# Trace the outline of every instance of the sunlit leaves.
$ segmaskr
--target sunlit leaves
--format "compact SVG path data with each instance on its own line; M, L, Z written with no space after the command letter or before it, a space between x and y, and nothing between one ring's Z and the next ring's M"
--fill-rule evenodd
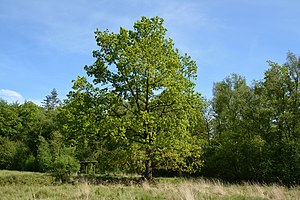
M178 153L184 148L191 149L182 142L190 140L192 131L196 126L192 123L198 123L201 117L201 113L203 104L200 95L195 93L193 81L196 77L197 65L186 53L183 57L179 53L171 39L166 38L166 29L163 25L163 19L158 17L150 18L142 17L142 19L134 24L134 30L127 30L121 27L119 33L112 33L107 30L103 31L98 30L95 32L97 44L101 49L94 51L93 55L96 59L93 65L85 67L88 75L92 77L95 85L99 84L98 91L94 94L104 91L103 95L105 99L106 106L105 113L106 130L117 139L117 138L129 141L141 145L146 154L145 160L149 165L146 169L152 166L153 157L158 149L166 145L160 141L168 141L169 144L174 143L178 147L175 154L170 154L174 160L181 159L185 160L184 155ZM152 169L145 174L152 173ZM195 146L200 145L195 143Z

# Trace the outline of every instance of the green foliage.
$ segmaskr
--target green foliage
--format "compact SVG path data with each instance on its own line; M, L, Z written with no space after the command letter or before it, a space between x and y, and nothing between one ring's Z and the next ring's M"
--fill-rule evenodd
M33 103L28 101L21 105L17 104L0 104L4 106L3 110L1 107L0 111L3 115L5 119L5 123L1 125L2 131L2 136L7 136L10 140L15 141L21 141L27 145L34 156L37 154L37 149L39 141L39 136L42 136L48 140L53 131L57 130L56 111L51 111L47 112ZM19 124L16 127L15 124Z
M93 83L85 77L79 77L73 81L73 88L62 105L54 88L43 102L43 107L39 107L32 102L18 103L9 103L0 99L0 169L26 170L46 172L50 172L64 182L70 174L79 172L79 161L98 161L97 172L106 173L134 173L143 174L146 179L151 179L153 174L184 175L189 174L209 176L235 182L246 181L279 182L289 185L300 184L300 58L289 51L286 62L282 65L268 60L270 68L265 72L264 79L256 82L249 86L245 78L237 74L233 74L214 84L212 99L204 101L200 94L195 91L195 84L197 65L187 54L181 55L171 39L166 37L167 30L163 25L163 19L158 17L150 18L143 17L133 25L133 30L120 29L118 33L96 30L95 37L99 49L93 52L95 62L90 66L84 66Z
M38 137L41 133L41 129L44 128L40 126L40 124L42 120L41 115L45 115L44 114L43 110L32 102L25 102L24 104L20 105L19 110L19 117L22 124L22 130L21 128L22 134L23 136L21 140L25 142L28 147L33 155L36 156L38 143Z
M31 153L29 149L26 145L26 144L23 143L19 141L15 143L16 147L16 151L12 160L12 164L11 169L20 170L27 170L26 167L26 161L31 157Z
M28 171L38 171L39 167L38 169L38 164L36 158L37 157L34 157L31 153L27 158L25 162L25 170Z
M37 161L39 166L39 170L42 172L46 172L51 170L52 168L53 159L49 145L49 144L41 135L39 139L39 144L37 156Z
M184 149L181 147L173 149L165 147L165 142L172 143L177 145L185 144L185 140L191 140L191 133L189 130L197 115L201 115L201 108L203 104L200 95L194 92L194 83L192 82L196 77L196 73L197 67L194 61L187 55L181 56L175 48L172 40L166 38L166 29L163 25L163 19L157 17L151 18L142 17L142 19L134 24L134 30L127 30L121 27L119 33L115 34L108 31L96 31L96 40L100 50L94 51L93 54L96 60L93 65L85 67L88 75L93 77L95 86L98 84L102 86L94 90L96 95L104 100L105 112L104 118L106 129L105 134L112 135L118 140L126 140L130 143L135 143L144 155L140 154L139 161L145 163L145 178L151 179L155 160L160 160L154 157L159 155L157 152L161 149L173 151L168 154L175 163L180 162L187 159L179 160L187 154L173 153ZM173 164L175 170L179 169L184 170L190 169L186 167L180 167L176 164ZM194 151L197 155L200 151ZM185 148L193 147L190 145Z
M21 119L18 117L19 105L18 103L10 104L9 104L3 100L0 99L0 136L8 137L12 139L13 140L18 140L22 139L22 136L21 132L22 126Z
M214 132L212 136L211 146L206 149L205 157L207 157L206 164L203 170L205 174L212 176L212 175L229 181L248 180L252 180L257 178L252 174L256 172L258 166L261 152L260 137L256 135L257 133L255 128L256 124L253 118L253 90L247 86L245 78L234 74L231 76L226 78L225 80L214 85L214 97L212 101L212 108L214 112L214 117L211 121L214 127Z
M69 176L73 173L78 173L80 166L79 162L75 156L75 147L68 147L64 145L63 140L63 136L58 132L54 132L52 136L50 141L48 142L42 137L39 138L39 145L37 159L39 166L39 170L45 172L51 172L57 179L62 181L66 181Z
M0 168L3 169L11 169L12 161L17 150L16 151L16 146L15 142L11 141L6 137L0 137Z
M75 149L71 147L64 147L61 152L60 155L55 158L53 164L53 174L57 179L62 181L65 182L72 173L76 173L79 171L80 167L80 165L78 161L74 156L74 151Z
M262 121L267 123L263 125L267 131L264 131L263 138L268 141L264 149L266 157L262 165L265 166L264 177L269 176L266 174L274 174L270 181L280 181L291 184L299 183L300 177L299 171L300 167L299 162L300 145L299 147L300 135L300 123L299 119L300 113L299 109L300 105L299 97L300 93L299 87L300 81L300 67L299 69L300 59L293 54L289 52L287 58L287 62L282 66L273 62L268 62L271 67L267 72L266 70L264 82L261 83L259 90L262 100L260 106L264 112L261 116Z
M35 168L35 162L34 158L29 149L25 144L20 141L12 141L8 139L10 138L4 137L0 137L0 169L5 169L26 170L34 170Z
M73 89L76 91L71 91L68 96L68 98L65 102L65 106L59 109L58 118L60 122L60 129L62 134L65 139L66 144L78 147L77 148L76 156L81 160L91 159L95 160L99 152L98 150L105 141L103 134L103 123L102 119L103 111L101 99L95 94L94 90L84 77L79 77L74 83Z
M300 167L299 163L300 147L299 149L300 130L299 111L300 103L299 99L300 69L299 67L300 59L293 54L289 52L287 58L287 62L283 65L269 61L270 68L266 71L264 80L254 83L253 87L247 86L244 78L234 74L223 81L215 84L214 89L214 97L212 101L213 116L210 121L210 125L213 129L210 145L206 147L204 155L205 161L203 172L206 175L222 178L228 181L242 181L247 180L269 182L280 182L286 184L298 184L300 179L299 172Z

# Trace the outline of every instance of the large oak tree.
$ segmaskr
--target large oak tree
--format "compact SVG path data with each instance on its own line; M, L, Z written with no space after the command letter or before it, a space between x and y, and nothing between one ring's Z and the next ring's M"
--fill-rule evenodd
M140 152L145 152L138 155L141 161L145 164L144 171L146 179L151 179L154 166L165 170L190 171L199 167L201 163L199 158L200 154L199 133L196 129L201 121L201 109L203 102L199 94L194 91L194 81L196 77L197 67L195 62L187 55L181 55L171 39L166 38L166 29L163 25L163 19L158 17L150 18L143 17L134 24L134 30L127 30L121 27L119 33L112 33L107 30L103 31L97 30L95 38L100 49L92 52L96 60L93 65L84 67L88 75L94 77L93 81L101 95L105 94L107 106L105 122L110 127L107 127L109 134L113 134L116 138L132 141Z

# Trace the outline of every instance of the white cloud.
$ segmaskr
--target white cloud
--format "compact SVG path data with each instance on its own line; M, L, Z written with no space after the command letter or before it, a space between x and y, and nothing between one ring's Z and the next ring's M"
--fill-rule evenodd
M0 89L0 98L7 101L7 102L11 103L16 102L23 103L25 99L24 98L21 94L15 91L7 89Z
M15 91L10 90L6 89L1 89L0 91L0 95L2 95L6 97L19 98L23 98L21 94Z

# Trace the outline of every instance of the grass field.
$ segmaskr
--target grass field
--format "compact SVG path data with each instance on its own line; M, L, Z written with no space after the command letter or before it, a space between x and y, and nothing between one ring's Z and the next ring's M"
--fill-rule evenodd
M71 184L61 184L55 181L50 175L39 173L9 171L4 170L0 172L0 199L6 200L19 199L69 199L118 199L122 200L131 199L175 199L173 200L181 199L185 200L202 199L233 199L237 200L244 199L300 199L300 188L297 187L291 188L275 185L243 184L239 185L229 184L224 184L218 181L209 181L201 179L196 180L174 179L163 178L157 179L155 184L149 184L145 182L138 184L126 185L117 183L113 184L105 184L93 185L86 182L79 182Z

